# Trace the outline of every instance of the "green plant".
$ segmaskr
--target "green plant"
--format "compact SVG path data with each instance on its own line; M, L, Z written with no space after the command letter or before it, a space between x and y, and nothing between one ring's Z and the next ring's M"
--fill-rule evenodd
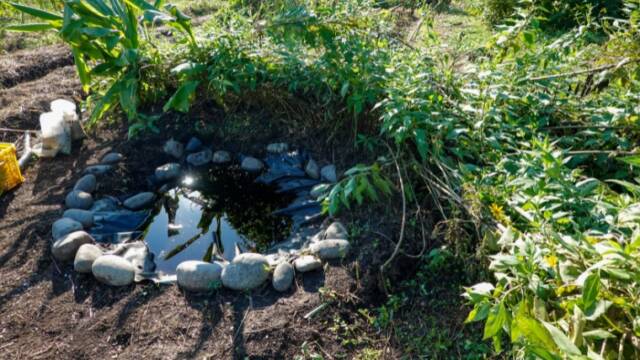
M165 5L166 13L159 10L160 0L154 6L142 0L66 0L62 15L15 3L8 3L15 9L43 21L39 23L8 25L5 29L13 31L41 31L54 30L72 49L77 70L84 91L94 90L87 102L92 106L90 121L95 122L103 117L106 112L119 105L132 123L132 135L141 128L154 128L153 124L157 117L143 115L139 113L141 85L141 74L154 58L149 53L153 51L148 41L149 37L146 33L147 27L162 24L174 27L185 33L192 44L195 42L188 18L173 5Z

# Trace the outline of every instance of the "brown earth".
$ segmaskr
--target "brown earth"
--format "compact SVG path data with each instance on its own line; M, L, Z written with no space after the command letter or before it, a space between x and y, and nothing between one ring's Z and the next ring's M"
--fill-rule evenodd
M329 359L353 357L358 346L343 346L339 332L331 330L336 318L361 329L367 329L354 309L369 301L364 295L363 274L353 270L368 262L367 258L352 259L341 264L328 264L324 271L297 277L294 289L284 294L278 294L268 285L253 292L244 294L222 290L216 293L195 295L182 292L177 286L159 286L149 283L114 289L97 283L90 277L74 273L71 265L55 262L50 253L51 225L63 212L64 195L70 190L86 165L95 162L109 150L121 151L128 160L113 175L100 181L99 193L125 194L144 188L144 175L167 160L158 148L164 139L151 137L134 141L126 141L126 129L119 128L103 129L74 147L72 155L36 160L24 171L25 183L0 197L0 359L79 359L132 358L287 359L303 354L305 349ZM81 99L81 92L67 49L57 46L28 51L22 51L0 57L0 81L6 88L0 90L0 128L37 129L39 113L47 111L48 103L57 98ZM384 358L396 358L395 351L386 343L379 343L373 338L365 345L384 349ZM309 321L302 316L326 301L332 304ZM19 137L1 132L3 141L17 141Z

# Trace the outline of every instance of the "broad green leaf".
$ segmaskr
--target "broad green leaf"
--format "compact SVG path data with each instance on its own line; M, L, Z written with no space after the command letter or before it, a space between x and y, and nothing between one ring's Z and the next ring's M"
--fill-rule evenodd
M471 310L466 319L465 322L466 323L481 321L487 318L490 308L490 304L486 302L485 302L478 305Z
M566 335L560 330L551 324L546 322L543 322L544 327L547 329L555 343L561 351L567 354L574 355L581 355L580 351Z
M628 156L620 158L617 159L619 160L633 166L640 166L640 155L631 155L633 156Z
M188 81L181 85L171 98L167 102L162 109L166 112L172 109L182 112L188 112L191 102L192 97L193 97L198 86L200 82L198 81Z
M588 276L584 284L582 295L583 306L584 309L588 309L592 307L596 302L599 290L600 284L600 277L597 271Z
M45 20L58 20L62 21L63 17L59 15L36 8L16 3L10 2L9 1L9 5L22 12L35 17Z
M2 29L10 31L25 32L37 32L55 29L55 27L49 23L31 23L29 24L19 24L9 25L2 28Z
M489 312L485 325L483 339L484 340L491 338L499 334L503 327L506 323L508 319L507 311L503 303L501 302L494 306Z

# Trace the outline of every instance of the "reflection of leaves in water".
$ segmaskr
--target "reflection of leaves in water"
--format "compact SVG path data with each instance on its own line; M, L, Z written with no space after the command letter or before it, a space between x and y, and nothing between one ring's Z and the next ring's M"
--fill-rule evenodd
M282 240L286 237L290 227L290 220L284 217L271 215L273 211L287 206L293 198L282 194L277 194L274 189L263 184L255 183L253 177L236 169L211 169L204 180L194 189L199 191L201 195L196 200L184 191L176 191L174 197L166 197L165 208L169 217L169 223L174 223L180 196L184 196L202 206L202 212L197 226L201 232L171 250L163 259L168 260L186 249L208 231L214 219L216 220L216 230L212 234L213 238L204 255L202 260L210 262L215 255L220 255L224 253L222 238L222 219L226 218L229 224L239 233L256 244L259 251L264 250L271 243Z

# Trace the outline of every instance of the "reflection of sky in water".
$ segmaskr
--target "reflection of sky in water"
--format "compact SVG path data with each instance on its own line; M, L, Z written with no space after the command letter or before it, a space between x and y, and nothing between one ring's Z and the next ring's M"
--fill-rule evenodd
M167 273L175 273L176 266L185 260L203 260L213 241L218 224L215 217L206 232L198 226L203 212L202 206L194 202L178 191L178 204L174 222L175 230L169 230L169 216L163 206L147 229L145 240L150 250L155 256L155 262L158 270ZM243 249L247 241L228 223L223 215L221 219L221 238L224 251L223 257L229 261L234 257L236 243ZM165 256L177 247L198 235L193 243L166 261ZM192 192L189 196L195 199L199 196L198 192ZM169 191L169 196L175 197L176 190Z

